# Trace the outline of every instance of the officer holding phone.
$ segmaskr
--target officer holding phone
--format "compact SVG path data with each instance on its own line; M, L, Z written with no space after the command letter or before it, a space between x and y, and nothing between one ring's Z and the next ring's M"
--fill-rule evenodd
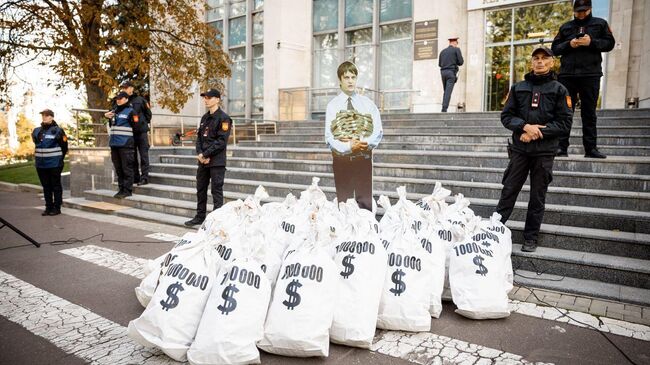
M569 91L574 109L579 94L580 100L585 157L592 158L606 158L606 155L600 152L597 147L597 122L596 109L600 88L600 80L602 76L602 58L601 53L611 51L615 45L615 40L607 21L601 18L593 17L591 0L576 0L573 5L574 19L562 25L552 44L552 52L557 56L561 56L561 66L558 81L562 83ZM557 156L568 156L569 134L561 138L557 152Z

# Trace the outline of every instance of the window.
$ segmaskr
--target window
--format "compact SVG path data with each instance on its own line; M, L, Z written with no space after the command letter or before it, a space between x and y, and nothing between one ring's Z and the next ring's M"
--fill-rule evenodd
M229 46L234 47L242 45L245 45L246 41L246 17L237 17L239 18L230 19L229 24Z
M253 43L262 42L263 40L264 35L263 20L263 12L258 12L252 15L253 23L253 33L252 35Z
M411 24L410 20L409 22L391 24L381 26L381 52L379 76L380 77L379 88L384 91L395 90L410 90L412 86L412 72L413 50ZM384 94L384 103L385 109L410 109L410 92L390 92Z
M405 18L412 18L412 0L380 0L380 22L385 22L392 21Z
M318 32L336 30L338 26L338 0L314 0L313 5L313 31Z
M252 84L252 104L253 108L252 113L254 115L263 113L264 107L263 103L264 99L264 55L263 44L253 45L253 61Z
M364 25L371 25L373 16L373 0L345 0L345 27L352 27Z
M245 48L238 48L230 51L230 56L233 62L231 69L231 78L228 91L228 113L233 115L244 114L246 102L246 84L245 80L246 72L246 52Z

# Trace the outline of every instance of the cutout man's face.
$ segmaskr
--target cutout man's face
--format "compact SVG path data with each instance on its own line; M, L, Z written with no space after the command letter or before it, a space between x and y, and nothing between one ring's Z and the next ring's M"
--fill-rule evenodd
M340 81L340 87L342 91L349 94L355 91L357 80L357 75L349 71L347 71L341 76Z

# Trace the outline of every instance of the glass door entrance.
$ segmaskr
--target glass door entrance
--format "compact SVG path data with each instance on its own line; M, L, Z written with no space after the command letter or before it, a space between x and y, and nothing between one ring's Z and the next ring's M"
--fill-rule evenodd
M561 25L572 18L572 1L558 1L548 3L515 8L490 11L486 13L486 36L485 65L486 69L485 90L485 111L497 111L502 109L510 87L513 83L523 80L525 75L530 69L530 54L534 48L541 44L550 48L553 39ZM556 62L555 71L559 70L559 62Z

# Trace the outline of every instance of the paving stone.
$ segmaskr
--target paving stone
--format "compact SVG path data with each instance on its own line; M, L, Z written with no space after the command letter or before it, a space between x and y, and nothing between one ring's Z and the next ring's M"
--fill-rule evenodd
M637 312L640 314L642 314L642 307L641 307L637 305L626 304L623 308L627 311Z
M558 303L560 305L574 305L576 298L575 296L569 295L562 295Z
M624 320L630 322L641 324L643 325L650 326L650 319L633 316L624 316Z
M558 303L558 307L566 309L580 312L587 313L589 312L589 307L585 305L572 305L563 303L559 302L561 303Z
M621 320L624 320L624 315L620 313L614 312L609 312L605 315L609 318Z
M604 302L607 303L607 310L610 311L610 310L613 311L620 312L624 310L625 310L625 306L623 303L609 302Z
M644 307L642 310L642 317L648 319L650 319L650 308Z
M577 297L575 303L575 305L582 306L590 307L592 303L592 299L589 298Z

